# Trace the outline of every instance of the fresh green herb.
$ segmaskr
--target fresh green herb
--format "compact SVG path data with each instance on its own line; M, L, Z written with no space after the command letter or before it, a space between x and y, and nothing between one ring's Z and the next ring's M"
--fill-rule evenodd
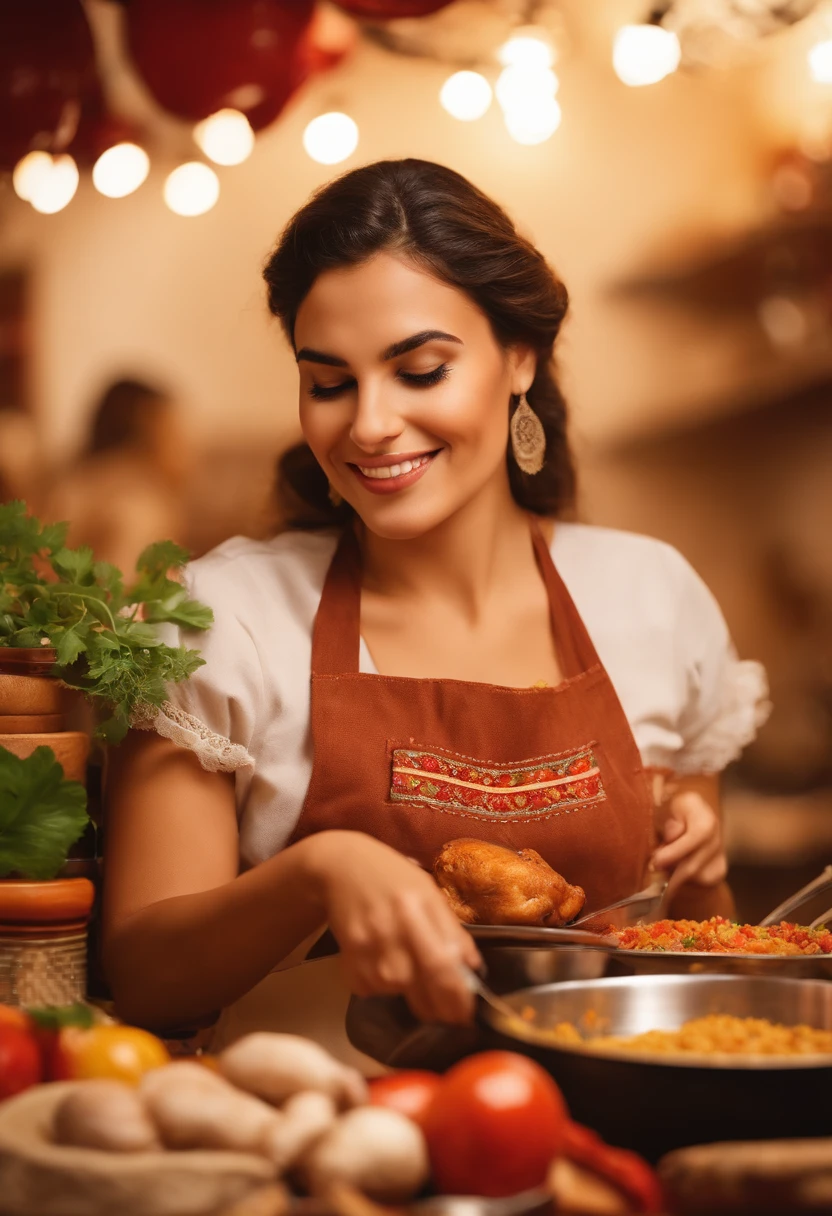
M26 1011L29 1016L35 1023L39 1029L50 1031L58 1031L65 1027L78 1027L86 1030L94 1025L94 1016L92 1008L83 1002L77 1002L69 1005L63 1006L52 1005L37 1007L28 1007Z
M0 746L0 878L16 873L26 878L42 880L54 878L65 862L69 848L82 834L88 822L86 790L81 783L67 780L51 748L41 746L23 760Z
M688 948L692 947L696 945L696 938L693 936L689 936L681 939L681 944L684 948Z
M170 540L149 546L139 557L133 586L125 590L122 572L109 563L95 561L91 548L66 549L67 524L45 525L28 514L24 501L0 504L0 646L23 647L53 646L57 654L56 673L66 685L79 689L103 709L95 734L109 743L123 739L135 709L140 706L160 707L166 697L166 683L184 680L204 663L197 650L164 645L153 626L164 621L190 629L206 630L214 620L210 608L188 598L185 588L168 575L185 565L189 554Z

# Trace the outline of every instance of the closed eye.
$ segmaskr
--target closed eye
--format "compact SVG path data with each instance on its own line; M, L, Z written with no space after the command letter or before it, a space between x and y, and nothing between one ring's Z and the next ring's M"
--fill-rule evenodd
M442 364L427 373L412 373L401 370L396 374L404 383L417 387L429 387L439 383L449 375L450 369L447 364ZM313 382L309 387L308 392L311 397L324 400L331 399L354 387L356 382L351 378L337 385L331 386L322 386Z

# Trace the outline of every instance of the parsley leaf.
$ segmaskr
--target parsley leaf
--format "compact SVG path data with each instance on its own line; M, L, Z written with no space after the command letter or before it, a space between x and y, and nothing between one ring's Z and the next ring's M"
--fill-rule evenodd
M88 821L86 791L82 783L66 780L51 748L40 746L24 760L0 746L0 878L15 873L27 878L43 880L55 877L65 861L69 848L82 834Z
M138 559L135 584L125 589L123 574L108 562L96 562L90 548L68 549L65 544L67 524L43 525L30 514L22 500L0 505L0 647L54 647L56 654L56 672L64 683L83 692L100 709L96 734L107 741L118 742L127 731L133 712L140 706L159 707L166 699L166 684L188 678L203 662L197 650L166 646L154 627L165 621L187 629L206 630L214 620L209 607L188 598L186 589L173 576L189 558L186 551L169 540L148 546Z

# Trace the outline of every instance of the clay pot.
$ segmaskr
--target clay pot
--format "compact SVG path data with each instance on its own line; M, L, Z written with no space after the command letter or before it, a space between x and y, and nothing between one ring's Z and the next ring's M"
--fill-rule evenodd
M22 649L0 646L0 736L8 734L30 734L60 732L66 729L67 692L50 672L54 670L55 652L52 648Z
M66 779L86 783L86 768L90 747L90 738L82 731L59 731L52 732L18 733L0 733L0 747L4 748L20 758L26 758L40 746L46 746L51 748L62 768ZM4 724L0 718L0 728Z
M70 1004L85 998L87 929L94 900L94 885L85 878L42 880L0 879L0 1002L7 1005L26 1006Z

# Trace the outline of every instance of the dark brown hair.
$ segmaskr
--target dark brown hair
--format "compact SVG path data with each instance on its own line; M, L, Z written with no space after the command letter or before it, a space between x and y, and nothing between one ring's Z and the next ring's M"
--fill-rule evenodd
M149 419L169 408L168 398L160 389L137 380L123 379L111 384L105 391L95 407L90 427L90 432L85 454L90 455L128 448L142 447L146 441Z
M352 171L321 188L288 224L264 269L270 311L279 318L292 345L297 312L318 276L325 271L360 264L381 251L399 253L466 293L489 319L496 340L504 346L522 342L537 353L536 377L526 397L546 431L545 467L535 475L523 474L508 451L507 460L512 495L521 506L537 515L560 515L575 502L575 475L567 438L566 407L553 371L553 347L568 306L568 292L536 248L518 233L505 211L459 174L439 164L416 159L377 162ZM278 461L277 498L283 526L311 529L347 521L352 512L346 504L336 508L329 502L327 478L306 444L295 445Z

